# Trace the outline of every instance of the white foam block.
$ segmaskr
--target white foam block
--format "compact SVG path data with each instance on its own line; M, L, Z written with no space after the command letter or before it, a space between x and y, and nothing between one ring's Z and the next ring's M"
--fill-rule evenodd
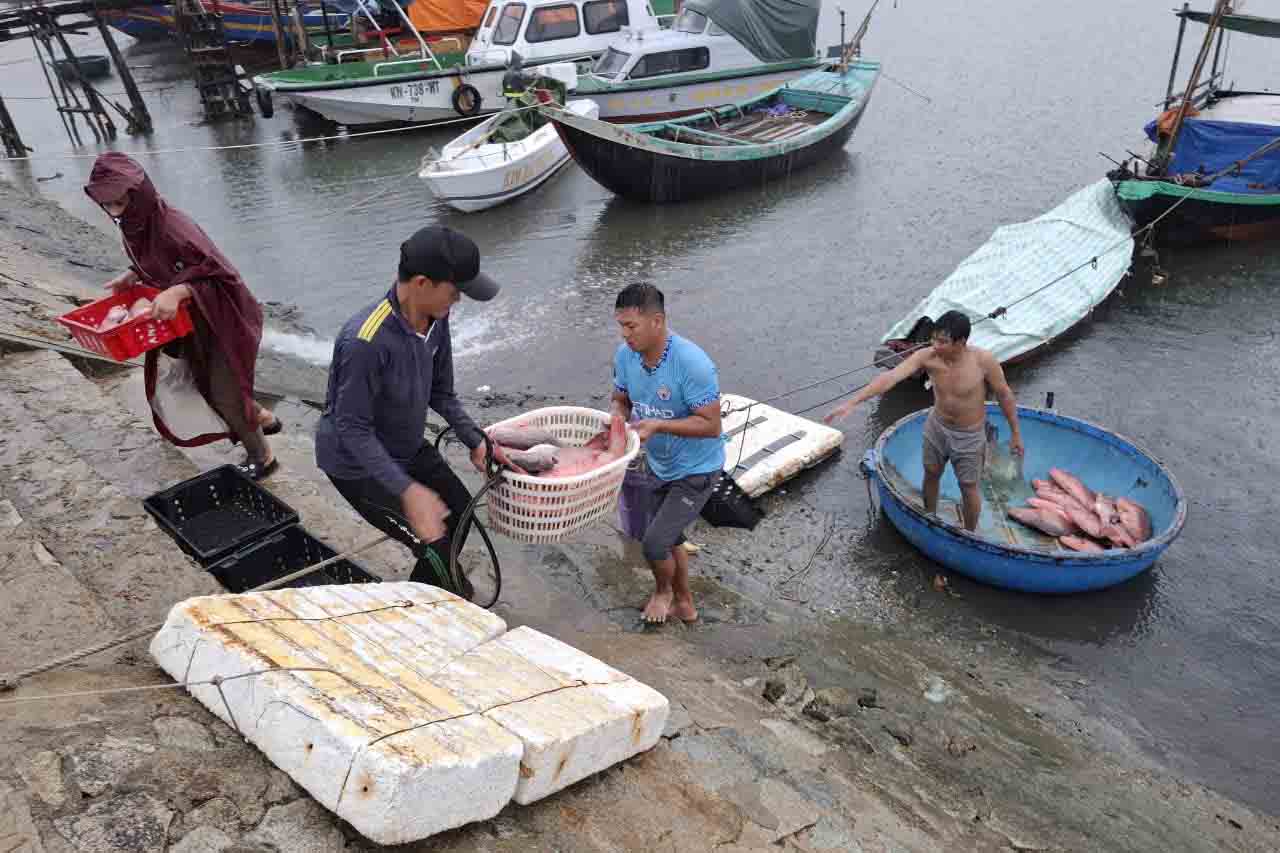
M741 396L722 393L722 403L729 403L730 413L722 418L722 434L734 433L725 444L726 459L724 470L749 497L756 497L773 489L830 456L843 444L843 432L818 422L795 415ZM745 470L738 468L739 463L746 464L758 453L772 446L774 450L753 461Z
M515 794L524 747L520 739L441 685L440 671L456 658L501 635L507 626L499 617L437 588L410 582L316 587L194 598L175 606L150 648L158 664L179 681L221 680L220 684L190 685L191 694L242 734L321 803L378 844L408 843L469 822L494 817Z
M461 656L441 673L441 680L466 704L485 709L484 716L518 738L525 748L514 798L517 803L529 804L656 745L665 726L670 704L661 694L610 666L534 629L522 626Z

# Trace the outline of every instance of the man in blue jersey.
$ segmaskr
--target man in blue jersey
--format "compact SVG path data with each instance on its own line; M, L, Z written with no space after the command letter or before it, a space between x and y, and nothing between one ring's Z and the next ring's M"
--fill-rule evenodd
M696 344L668 330L662 291L650 284L634 283L623 289L616 299L615 315L625 343L618 348L614 361L614 388L610 410L629 420L644 444L644 461L656 481L655 510L643 533L643 551L656 580L656 589L642 610L644 622L664 623L670 613L689 623L698 619L688 581L688 555L682 547L684 529L697 518L710 496L723 469L725 456L721 433L720 393L716 365Z

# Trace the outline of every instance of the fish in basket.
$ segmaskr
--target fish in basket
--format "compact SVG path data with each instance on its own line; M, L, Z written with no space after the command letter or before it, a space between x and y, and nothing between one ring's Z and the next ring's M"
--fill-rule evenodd
M591 408L562 406L538 409L494 424L486 431L492 440L509 449L508 457L528 473L505 471L501 480L488 494L488 515L491 528L513 539L525 543L557 543L615 510L628 465L635 459L640 449L640 437L619 418Z
M151 306L160 290L143 285L135 285L59 316L57 321L68 330L79 345L86 349L122 362L190 334L194 329L186 303L181 304L172 320L162 321L151 317Z

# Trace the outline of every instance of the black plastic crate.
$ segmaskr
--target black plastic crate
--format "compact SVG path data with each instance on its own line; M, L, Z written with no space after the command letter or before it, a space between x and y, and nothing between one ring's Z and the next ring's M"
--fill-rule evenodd
M234 465L224 465L143 499L144 506L160 527L173 538L185 552L206 568L249 544L285 527L298 524L298 513L238 470Z
M247 546L236 553L210 566L209 570L222 586L232 593L243 592L335 556L337 552L313 536L302 527L294 525ZM343 559L287 583L284 587L302 587L334 584L375 583L382 580L351 560Z

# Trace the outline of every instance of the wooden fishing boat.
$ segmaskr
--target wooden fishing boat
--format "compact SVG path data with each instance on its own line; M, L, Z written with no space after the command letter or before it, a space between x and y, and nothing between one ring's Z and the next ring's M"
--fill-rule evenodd
M766 183L817 163L845 145L863 115L879 73L879 62L858 60L844 67L812 72L762 96L669 121L622 126L548 109L548 114L573 157L592 178L620 196L647 202L677 202Z
M1153 147L1145 158L1133 156L1109 173L1120 202L1140 227L1156 221L1155 236L1159 243L1194 243L1221 240L1254 240L1280 233L1280 93L1223 88L1226 77L1223 44L1226 33L1238 33L1265 38L1280 38L1280 20L1233 13L1227 0L1218 0L1211 13L1191 11L1187 6L1176 12L1181 21L1162 115L1143 128ZM1208 25L1186 89L1175 94L1173 85L1188 20ZM1216 38L1212 64L1203 80L1204 66Z
M930 341L934 321L948 310L960 310L968 316L972 325L970 344L991 351L1004 365L1030 358L1079 325L1113 293L1130 268L1134 243L1129 222L1108 180L1102 178L1035 219L998 228L989 240L960 264L944 282L922 300L885 334L875 359L880 367L890 370L900 362L906 352Z
M1004 445L982 481L983 507L977 531L967 532L960 521L958 484L949 466L943 476L937 515L925 514L920 489L922 478L922 431L929 410L912 413L886 429L861 464L875 484L880 507L905 538L937 563L979 581L1001 587L1035 593L1072 593L1105 588L1129 579L1149 569L1179 535L1186 521L1188 503L1177 481L1160 461L1129 439L1088 422L1040 409L1017 407L1025 449L1020 472L1007 451L1009 428L996 403L987 405L988 422ZM1009 519L1008 508L1022 505L1033 493L1029 481L1046 477L1051 466L1070 471L1098 491L1139 502L1150 515L1153 537L1133 548L1086 553L1062 549L1053 538Z

